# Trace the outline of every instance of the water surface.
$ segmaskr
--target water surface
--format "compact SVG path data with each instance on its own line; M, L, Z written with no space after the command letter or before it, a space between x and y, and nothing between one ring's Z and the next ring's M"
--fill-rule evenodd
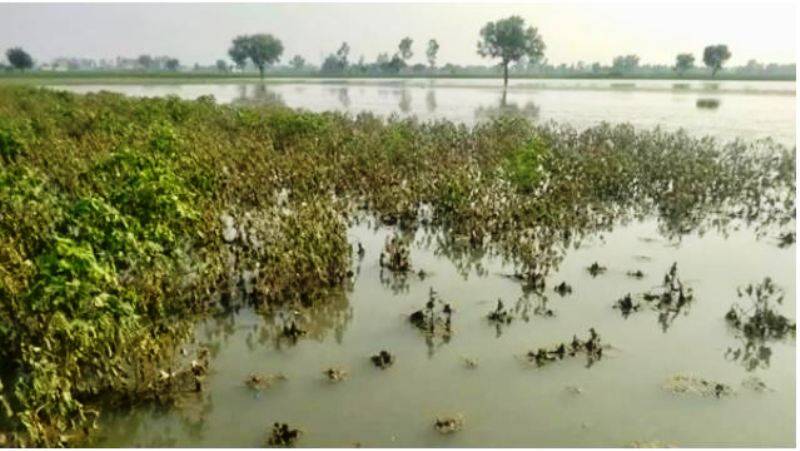
M639 128L661 127L672 130L682 128L697 136L709 135L724 141L740 138L748 141L770 137L787 146L795 145L795 82L640 80L511 80L508 91L504 96L500 80L461 80L455 79L417 80L341 80L297 79L260 82L234 83L66 85L54 87L83 93L105 90L137 96L155 96L176 95L190 100L203 95L212 95L220 102L257 103L278 103L314 111L342 111L354 114L365 111L385 116L396 114L402 117L415 116L423 120L441 118L470 124L503 112L518 114L540 121L556 121L583 129L605 121L612 123L628 122ZM702 107L704 100L714 100L715 107Z
M793 318L795 309L794 246L779 248L772 237L756 240L751 231L691 233L679 242L669 242L658 235L656 221L643 221L617 227L610 233L598 234L568 253L557 271L548 277L544 297L524 294L519 283L505 276L514 271L497 258L479 258L469 270L440 255L440 249L419 231L411 255L412 265L429 273L424 279L411 275L403 285L379 267L379 255L389 229L364 223L350 228L350 241L364 243L365 257L354 262L356 273L352 290L317 315L306 319L311 335L295 344L279 339L273 322L245 309L237 315L208 320L197 327L197 341L214 350L207 392L168 412L146 407L107 415L98 446L261 446L273 422L281 421L304 430L299 446L403 446L407 447L478 446L626 446L638 441L683 446L793 446L795 438L795 340L769 342L770 353L751 370L726 353L745 346L723 319L736 297L736 287L770 276L787 292L781 311ZM660 285L668 268L675 261L682 281L694 290L695 301L677 317L662 322L656 312L645 309L624 318L612 303L627 293L641 293ZM519 359L527 351L585 335L592 326L612 348L591 366L580 356L538 368ZM429 341L407 321L408 314L424 306L431 288L455 307L452 339ZM737 390L736 396L719 398L674 394L661 388L666 379L675 374L692 374L729 384ZM499 329L485 319L499 297L520 309L518 319ZM250 372L283 372L289 379L259 393L243 384ZM431 425L438 414L464 414L465 430L449 436L440 435ZM395 354L398 361L385 371L373 367L368 357L384 348ZM330 366L346 367L351 377L337 384L328 383L321 371ZM740 387L742 380L755 374L774 391L758 393ZM573 293L562 298L551 288L564 279L573 286ZM596 260L609 269L595 278L585 268ZM537 305L554 310L553 318L535 314ZM647 275L638 281L625 273L639 268ZM477 359L478 368L466 369L463 357Z

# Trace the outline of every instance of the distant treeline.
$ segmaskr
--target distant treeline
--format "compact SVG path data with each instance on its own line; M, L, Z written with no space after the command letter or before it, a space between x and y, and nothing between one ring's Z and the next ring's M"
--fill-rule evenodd
M37 64L29 54L19 47L8 49L6 53L8 64L0 63L0 72L28 71L45 72L70 72L135 73L139 75L170 72L183 74L196 73L231 76L315 77L503 77L505 84L509 76L524 78L677 78L768 79L795 80L796 64L764 64L752 59L742 66L727 68L723 67L732 54L725 44L708 45L702 50L702 65L695 63L695 55L691 53L676 54L674 64L640 64L640 57L634 54L618 55L608 64L582 62L554 65L545 58L545 43L535 27L526 25L520 16L511 17L488 23L480 30L477 53L483 57L499 60L499 65L460 65L449 63L437 65L439 43L434 39L427 40L424 50L424 63L410 61L415 52L413 39L405 36L394 51L380 53L374 61L368 62L363 55L355 60L351 58L349 44L344 42L324 59L321 65L310 64L302 55L295 55L281 64L284 48L281 40L270 34L239 35L233 39L226 59L218 59L214 65L201 65L183 66L177 58L144 54L134 58L118 57L114 60L96 60L88 58L58 58L48 63Z

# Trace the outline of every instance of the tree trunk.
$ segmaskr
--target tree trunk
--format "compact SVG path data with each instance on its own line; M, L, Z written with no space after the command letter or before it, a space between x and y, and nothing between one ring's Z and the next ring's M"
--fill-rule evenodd
M265 70L263 65L262 65L260 66L259 67L260 77L263 81L264 75L264 70Z
M504 70L504 89L507 88L508 80L508 62L504 62L503 64Z

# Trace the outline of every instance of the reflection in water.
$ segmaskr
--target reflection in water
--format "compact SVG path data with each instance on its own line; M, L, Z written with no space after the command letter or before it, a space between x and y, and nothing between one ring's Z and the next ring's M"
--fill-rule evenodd
M515 103L507 101L507 91L503 90L498 106L480 106L475 109L475 117L476 121L496 119L504 116L525 118L531 120L536 120L539 116L539 107L534 103L530 101L525 103L522 107Z
M437 107L435 92L435 90L431 89L429 89L426 94L426 102L427 112L432 113L436 111Z
M350 108L351 102L349 95L349 88L346 86L344 86L334 90L337 94L337 97L341 105L346 109Z
M403 88L399 92L400 99L398 106L401 112L407 114L411 112L411 95L408 89Z
M406 293L408 292L410 287L408 278L410 277L410 272L392 271L387 269L381 268L379 275L381 284L386 288L392 291L392 293L396 295Z
M242 84L238 85L239 96L231 102L236 105L274 105L285 106L285 102L280 94L268 89L265 83L259 83L255 84Z
M719 99L711 98L701 98L696 101L696 107L702 109L718 109L721 103Z
M765 341L746 338L742 337L742 341L738 347L729 347L724 354L726 360L737 362L741 365L748 371L753 371L758 368L765 369L769 368L772 351L767 345Z
M746 370L772 367L770 377L784 370L786 347L767 348L763 343L747 344L721 355L729 341L708 333L698 353L686 353L669 340L659 340L651 317L622 326L607 314L612 297L628 292L611 279L624 267L609 254L626 253L631 258L646 252L654 266L641 262L647 273L659 275L642 287L652 292L662 285L661 274L656 268L674 258L682 262L694 253L630 238L657 233L654 220L644 233L634 229L623 232L623 242L607 236L611 251L592 241L580 252L592 252L563 265L568 268L547 284L564 279L574 285L576 302L556 300L548 289L509 283L510 268L501 265L485 250L471 248L468 238L450 239L434 227L417 229L411 253L415 271L424 268L428 274L423 284L415 272L396 282L390 270L381 274L377 261L385 236L393 232L372 218L347 231L355 250L354 261L364 265L353 295L346 299L343 293L306 310L296 306L277 307L260 317L246 306L237 314L222 314L200 325L197 341L212 348L212 389L161 415L150 409L124 415L108 428L113 440L98 443L179 446L229 444L252 446L263 440L264 427L272 421L292 421L312 432L300 444L311 446L342 444L356 436L382 444L380 434L411 433L419 423L398 418L419 407L419 377L426 377L425 400L436 408L449 405L448 388L456 385L476 394L492 386L492 398L462 397L456 407L472 417L485 408L520 407L526 400L513 401L515 393L530 387L530 378L513 366L494 372L494 365L532 348L526 362L540 366L590 367L599 377L585 379L580 388L590 393L622 393L626 390L656 390L664 374L648 374L635 382L620 375L655 357L671 360L702 373L730 361L741 362ZM425 308L426 293L431 286L442 295L441 299L454 305L452 337L413 329L408 323L409 312ZM253 367L290 374L291 384L252 396L239 384ZM680 320L682 333L694 334L705 330L719 312L702 302L692 306L693 313ZM535 400L556 408L564 399L544 393L563 393L565 380L545 371L536 381L542 386ZM356 377L333 390L318 372L333 362L347 366ZM367 368L369 354L385 347L399 360L386 374ZM380 427L374 435L370 420L386 401L393 403L392 432ZM330 405L364 414L340 424L314 412ZM591 420L603 425L603 433L618 425L600 423L607 410L607 397L596 401L588 397L584 405L595 413ZM487 324L486 317L498 297L507 299L505 308L513 321ZM585 263L605 254L608 273L593 280L585 271ZM458 372L453 359L469 355L490 371ZM291 323L307 332L296 347L282 333ZM625 443L638 432L622 422L613 439ZM613 347L602 345L596 335L581 333L591 326L609 334ZM242 414L239 436L228 433L232 412ZM688 264L692 283L714 276ZM652 406L634 404L627 416L648 415ZM678 422L683 428L698 419L689 407ZM483 435L474 440L512 445L501 436ZM736 418L754 405L747 399L733 408ZM775 387L786 390L786 379L776 375ZM597 362L603 357L613 357L614 366ZM494 325L501 340L488 339ZM554 419L568 423L573 412ZM383 391L397 395L375 401ZM619 345L624 353L605 355ZM617 279L634 283L622 273ZM401 444L421 444L412 438ZM655 304L648 315L660 313ZM564 440L548 436L551 444ZM710 428L715 437L725 432ZM597 434L590 439L605 444ZM404 288L390 292L394 284ZM670 318L678 309L669 309Z
M308 307L293 303L267 307L265 312L259 312L262 319L251 326L246 337L246 343L250 351L270 343L277 350L296 344L299 338L308 338L321 342L327 337L328 332L332 330L337 343L341 343L347 324L352 320L352 310L349 305L345 290L332 292L327 299L321 299ZM231 312L220 314L205 322L201 328L201 335L208 344L212 356L216 355L220 343L226 343L229 337L236 334L238 329L236 323L240 313Z

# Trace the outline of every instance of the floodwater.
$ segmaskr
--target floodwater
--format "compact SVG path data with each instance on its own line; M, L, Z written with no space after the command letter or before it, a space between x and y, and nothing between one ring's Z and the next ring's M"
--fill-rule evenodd
M660 236L655 219L618 225L610 232L596 234L568 253L549 277L543 295L523 291L519 282L506 276L515 270L497 257L481 257L465 267L419 231L411 251L412 267L428 273L424 280L413 274L404 282L381 270L378 256L391 229L362 223L349 228L351 244L362 243L366 251L363 259L354 258L355 277L352 288L300 322L310 333L295 343L280 338L279 321L245 310L198 324L194 346L208 346L212 356L204 393L183 399L179 407L166 410L148 406L105 412L95 446L263 446L274 421L304 430L298 446L457 447L534 447L627 446L636 442L683 446L793 446L795 442L795 338L770 342L747 362L733 356L747 351L746 342L723 319L733 303L750 301L738 298L736 288L771 277L786 293L780 312L795 319L795 245L780 248L774 234L758 239L752 229L692 232L676 243ZM793 147L795 136L795 82L692 82L625 80L513 80L504 96L498 80L285 80L265 83L56 86L76 92L107 90L138 96L176 95L186 99L211 94L222 104L278 103L315 111L372 112L381 115L416 116L422 120L443 118L470 124L503 112L586 127L602 122L628 122L639 128L686 129L690 134L727 140L769 138ZM676 316L663 317L646 307L625 317L612 305L629 292L635 297L660 286L669 267L676 262L680 279L694 291L694 300ZM528 351L587 336L593 327L609 348L592 365L581 355L538 367L522 358ZM425 306L430 288L454 307L451 339L428 339L407 320L409 314ZM671 393L662 385L678 373L729 384L737 393L720 397ZM282 373L289 379L264 390L253 390L244 383L250 373ZM432 426L438 415L464 415L464 430L441 436ZM499 299L517 312L513 322L498 328L486 318ZM396 356L394 365L384 371L373 366L369 357L384 348ZM322 373L327 367L341 367L350 374L343 382L330 383ZM758 393L741 385L753 375L770 388ZM572 285L572 293L562 297L552 290L562 280ZM586 269L595 260L609 270L593 278ZM646 276L632 279L626 272L641 269ZM477 368L466 368L465 358L477 360Z
M361 241L366 251L362 260L354 256L354 284L344 298L332 301L323 312L302 320L310 335L293 344L279 336L274 322L247 310L199 324L195 344L207 346L213 351L206 392L168 411L145 407L105 415L97 446L263 446L273 422L279 421L304 430L297 446L459 447L488 446L508 447L627 446L639 441L681 446L793 446L795 442L795 340L769 342L750 370L727 351L743 348L745 344L725 322L724 315L737 299L735 288L770 276L787 294L780 311L793 319L795 308L795 246L779 248L773 236L757 240L751 230L691 233L676 243L660 237L655 220L618 225L613 231L596 235L569 253L547 280L544 296L525 296L519 282L505 276L514 270L496 257L484 257L468 268L444 256L433 240L418 230L411 252L411 265L428 273L424 280L413 274L403 284L379 267L379 254L390 229L363 222L350 228L349 237L354 246ZM625 318L612 304L623 295L645 292L659 286L672 262L677 262L679 278L694 291L694 301L676 317L661 321L657 312L646 308ZM530 350L586 336L593 327L609 347L591 366L582 354L537 368L520 357ZM431 288L454 307L451 339L430 341L408 321L408 314L424 306ZM661 386L674 374L690 374L731 385L737 394L720 397L670 393ZM485 318L499 299L520 311L515 321L498 329ZM283 373L289 379L259 392L244 383L249 373ZM432 425L437 415L464 415L463 431L441 436ZM383 370L374 367L368 357L385 348L397 357L393 366ZM334 385L321 372L331 365L347 369L350 377ZM744 388L741 381L755 375L771 389L762 393ZM562 298L552 288L564 279L574 291ZM609 269L593 278L585 268L596 261ZM646 277L635 280L625 273L640 268ZM537 306L553 310L553 317L537 314ZM463 358L475 359L479 366L467 369Z
M422 120L442 118L470 125L485 118L505 112L522 115L538 121L553 121L570 124L581 129L606 121L612 123L628 122L639 128L661 127L672 130L682 128L696 136L711 136L724 141L740 138L748 141L769 137L787 146L793 146L795 141L795 82L642 80L512 80L504 97L501 81L496 79L376 80L350 80L289 79L255 82L168 84L152 84L62 85L53 87L82 93L104 90L139 96L159 96L174 95L189 99L211 94L222 103L278 103L314 111L342 111L354 114L367 111L383 116L395 114L401 117L415 116Z

